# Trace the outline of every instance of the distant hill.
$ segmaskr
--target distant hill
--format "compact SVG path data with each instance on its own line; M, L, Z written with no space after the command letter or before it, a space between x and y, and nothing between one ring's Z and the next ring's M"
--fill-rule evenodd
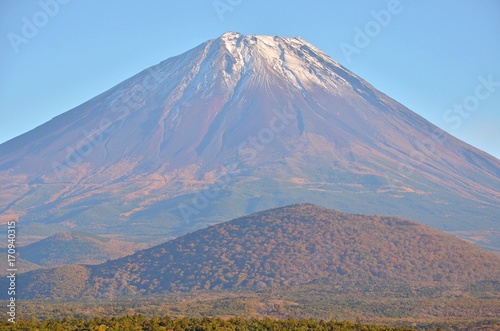
M178 291L237 289L256 290L310 284L319 284L344 288L357 287L361 284L409 284L423 287L454 284L465 285L491 280L500 281L500 257L467 242L424 225L394 217L386 217L348 214L309 204L299 204L290 206L268 210L209 227L126 257L95 266L67 266L46 270L38 270L22 275L18 284L23 284L20 296L26 298L49 297L63 299L89 297L114 297L144 295Z
M42 266L30 262L18 257L16 260L16 263L17 273L22 273L42 268ZM9 274L8 269L11 269L8 265L8 258L7 253L4 253L0 254L0 277L4 276Z
M69 264L97 264L129 255L147 246L108 238L80 231L76 231L69 233L59 233L34 243L19 248L20 254L23 259L41 266L53 266Z

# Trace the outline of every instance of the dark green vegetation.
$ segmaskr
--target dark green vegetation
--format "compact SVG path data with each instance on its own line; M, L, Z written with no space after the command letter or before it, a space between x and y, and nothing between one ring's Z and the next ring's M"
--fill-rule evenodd
M149 317L166 315L176 318L199 318L215 316L226 318L235 317L285 319L346 320L355 321L358 317L365 323L410 326L418 328L436 328L460 330L491 330L497 330L500 326L500 283L484 283L473 286L442 286L419 288L408 286L354 286L350 288L335 288L318 285L306 285L258 291L232 291L179 293L114 300L91 300L56 303L48 300L27 301L21 300L18 306L18 315L25 319L63 319L67 317L73 317L89 319L96 317L113 317L125 315L142 314Z
M132 255L96 266L67 266L46 270L38 270L19 276L20 298L51 298L55 299L102 298L110 299L121 297L177 292L227 290L260 290L316 284L335 289L349 289L370 286L375 293L385 291L388 286L396 290L399 286L417 288L447 286L460 287L500 281L500 257L471 244L426 226L397 218L347 214L308 204L300 204L265 211L206 228Z
M96 318L89 320L67 318L61 321L53 320L48 320L43 322L29 321L23 321L13 325L5 323L0 324L0 330L24 331L28 330L51 331L78 331L82 330L97 331L119 331L126 330L149 331L168 331L166 330L178 331L191 330L195 331L208 330L285 330L313 330L358 331L362 330L371 331L399 331L414 330L406 327L393 327L370 325L366 325L359 322L354 323L346 321L330 321L300 320L292 319L282 320L260 319L250 319L234 318L230 319L212 318L189 318L174 319L167 317L158 318L154 317L150 319L140 315L128 315L117 318Z

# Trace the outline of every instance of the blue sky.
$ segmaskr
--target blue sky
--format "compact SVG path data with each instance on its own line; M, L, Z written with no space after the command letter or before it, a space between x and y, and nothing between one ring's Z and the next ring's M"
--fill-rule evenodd
M500 0L419 1L403 0L330 1L194 0L173 1L161 0L140 1L54 0L28 1L4 0L0 2L0 143L19 135L84 102L136 73L169 57L176 55L229 31L251 34L277 35L293 37L298 35L312 43L383 92L453 135L500 158Z

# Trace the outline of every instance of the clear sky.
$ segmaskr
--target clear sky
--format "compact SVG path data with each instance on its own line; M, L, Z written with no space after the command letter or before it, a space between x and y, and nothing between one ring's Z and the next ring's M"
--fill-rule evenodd
M165 59L183 52L209 39L213 39L228 31L250 34L278 35L292 37L299 35L366 80L380 90L453 135L500 158L500 0L442 0L438 1L384 0L349 1L343 0L316 1L254 0L152 0L146 1L106 0L46 0L34 1L0 0L0 143L19 135L84 102L138 72Z

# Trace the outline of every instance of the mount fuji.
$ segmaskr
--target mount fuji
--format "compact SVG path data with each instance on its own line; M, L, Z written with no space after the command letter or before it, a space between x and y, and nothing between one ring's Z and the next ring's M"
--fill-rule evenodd
M153 241L178 236L198 228L262 210L294 203L309 202L348 212L393 215L416 220L473 241L492 250L500 249L500 160L453 137L381 92L300 37L290 38L274 36L245 35L230 32L141 72L79 106L22 135L0 145L0 222L18 219L27 241L59 232L79 230L103 234L115 234L133 241Z

